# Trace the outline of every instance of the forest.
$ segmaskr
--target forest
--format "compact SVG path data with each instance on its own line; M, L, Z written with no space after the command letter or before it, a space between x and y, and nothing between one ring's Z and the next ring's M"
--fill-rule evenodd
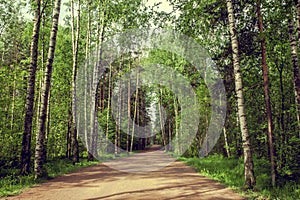
M129 156L155 145L160 145L165 152L194 167L201 174L216 180L252 199L300 199L300 85L299 66L300 28L300 0L200 0L94 0L20 0L14 1L0 0L0 162L0 197L18 194L22 189L76 169L96 164L105 160Z

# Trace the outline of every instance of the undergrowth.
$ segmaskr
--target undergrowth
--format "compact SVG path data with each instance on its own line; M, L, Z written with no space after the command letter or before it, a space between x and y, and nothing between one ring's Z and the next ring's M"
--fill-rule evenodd
M226 185L239 192L245 196L249 199L263 199L286 200L300 200L300 184L293 180L288 181L280 184L282 186L271 187L270 176L270 166L268 161L261 159L254 159L255 172L256 180L256 188L252 191L244 191L243 183L244 179L243 172L243 159L232 159L225 158L220 155L212 155L205 158L187 158L181 157L178 159L185 162L189 165L195 167L198 172L203 175L218 181Z

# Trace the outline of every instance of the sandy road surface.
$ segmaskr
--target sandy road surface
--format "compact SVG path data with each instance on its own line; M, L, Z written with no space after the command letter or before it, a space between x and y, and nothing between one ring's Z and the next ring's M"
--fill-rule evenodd
M193 199L198 200L202 199L213 200L225 200L229 199L236 200L243 199L242 197L231 190L212 180L200 175L192 168L179 161L171 162L172 160L167 154L161 151L152 148L152 151L148 151L142 154L136 154L130 157L101 164L83 169L79 171L56 178L32 188L26 189L22 194L4 199L23 199L44 200L48 199L55 200L79 200L83 199L87 200L110 199L130 200L141 199ZM156 171L152 172L153 167L160 167L161 163L169 162L170 161L169 165ZM137 168L144 172L138 173L124 172L128 169ZM121 166L123 171L114 169L114 166Z

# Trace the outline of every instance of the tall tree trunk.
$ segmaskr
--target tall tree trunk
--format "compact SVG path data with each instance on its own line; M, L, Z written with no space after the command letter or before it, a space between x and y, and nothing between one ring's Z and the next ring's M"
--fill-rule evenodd
M241 141L241 135L240 130L238 130L236 134L236 157L239 158L240 158L242 154ZM236 117L236 128L239 129L239 124L240 124L239 119L238 113L235 114L237 114Z
M120 128L121 118L120 120L121 116L121 85L119 85L118 88L118 95L117 100L118 104L117 109L116 124L115 139L114 143L115 151L115 156L119 153L118 150L118 146L120 138L119 139L120 133Z
M43 159L45 162L47 158L47 150L48 136L50 132L50 118L51 120L50 111L50 107L51 109L50 104L51 94L51 90L49 90L48 102L47 104L46 123L45 135L44 146L45 146L43 154L44 158L43 156Z
M13 88L12 95L12 102L11 117L10 128L13 133L14 123L14 115L15 103L16 87L16 74L14 74Z
M14 74L13 83L12 98L11 114L10 125L10 129L13 134L14 124L14 118L15 112L14 114L15 109L15 105L16 89L16 81L17 79L15 71ZM18 54L18 48L16 45L15 50L16 54L15 55L15 59L18 63L19 52Z
M45 29L44 31L45 25L45 14L44 9L43 12L41 14L41 24L42 22L41 31L41 69L40 73L43 74L44 74L45 56ZM40 77L39 80L39 85L37 98L36 113L36 130L38 130L39 121L38 118L40 113L41 99L41 90L43 81L43 77ZM44 0L42 0L41 3L42 4L44 4Z
M297 43L294 34L294 25L292 17L290 16L288 20L289 33L290 43L291 53L292 57L294 80L294 84L295 100L297 116L298 126L298 132L300 138L300 113L299 109L300 103L300 78L299 73L298 58Z
M205 117L205 141L204 139L205 150L206 154L210 153L208 152L210 148L209 145L210 145L209 142L210 141L209 138L208 129L209 131L209 123L208 114L206 114Z
M66 140L67 138L67 146L66 157L70 159L72 155L72 125L73 121L72 116L72 111L69 107L68 112L68 122L67 135Z
M138 89L139 77L139 73L140 72L136 71L136 87L135 96L134 109L133 124L132 132L131 137L130 151L132 152L133 150L134 137L135 133L134 134L135 130L135 125L134 127L135 123L137 114L137 108L138 94L139 96Z
M126 147L126 151L128 155L129 152L129 142L130 128L130 124L129 122L131 118L131 93L130 95L131 89L130 91L131 84L131 80L129 77L128 83L127 100L127 110L128 108L127 116L128 120L127 118L127 130ZM129 73L131 69L131 63L129 60Z
M285 138L285 104L284 106L285 100L284 90L283 79L283 70L284 66L282 63L281 65L276 68L278 68L279 76L280 87L281 103L280 121L280 128L281 132L280 136L281 140L280 143L279 158L278 169L281 170L283 166L285 161L284 160L284 156Z
M266 108L267 117L268 129L269 150L270 155L271 171L271 176L272 186L274 187L276 182L276 178L275 155L275 151L273 143L273 125L272 114L270 98L269 85L268 69L266 59L266 45L265 38L262 35L261 43L262 64L262 68L264 84L264 92ZM257 10L258 24L259 32L263 35L264 31L263 30L263 21L261 13L260 4L261 6L261 0L258 0L257 5Z
M96 76L98 75L97 70L98 70L97 61L95 61L93 70L93 74L91 78L92 84L90 84L91 106L91 111L89 121L90 119L90 131L88 136L86 136L88 148L88 156L87 160L89 161L93 161L94 160L93 151L93 145L92 147L93 141L93 137L94 137L93 133L95 128L95 124L93 123L93 119L95 122L95 117L93 113L95 113L96 107L96 95L97 83L95 86L94 83L97 78ZM101 22L98 21L97 25L96 36L95 48L98 56L100 54L100 50L99 46L100 42L99 41L100 36ZM94 120L93 118L94 116Z
M118 125L118 121L119 113L118 115L119 111L119 107L118 106L117 115L117 119L116 117L117 123L115 128L116 128L115 132L114 145L114 153L116 157L118 153L117 149L118 137L118 129L119 131Z
M45 56L45 19L45 12L44 8L45 8L47 4L47 0L45 3L45 0L41 0L41 3L43 6L44 7L41 12L41 51L41 66L40 73L43 74L44 74L45 58L46 54ZM41 89L43 84L44 78L42 75L39 79L39 85L37 98L36 113L36 131L38 131L39 125L39 119L41 107L41 97L42 99L41 93ZM49 111L47 108L47 115L49 120L49 114L48 116ZM46 151L44 151L44 156L46 153ZM43 158L46 159L46 157ZM48 104L49 106L49 101ZM49 98L50 100L50 97Z
M101 61L102 63L102 43L104 39L105 21L105 15L106 17L105 8L105 2L102 2L101 8L99 5L99 12L101 13L100 18L99 31L98 35L97 50L98 60L94 65L92 82L91 101L91 113L90 117L91 123L90 134L92 142L91 151L94 152L96 151L93 140L95 140L96 136L98 133L96 129L97 117L97 111L96 107L97 107L96 101L97 93L97 89L99 78L99 66L102 66Z
M53 62L56 44L56 40L58 28L59 15L60 13L61 0L57 0L55 3L55 6L53 10L53 16L52 27L50 37L49 48L47 62L45 72L45 76L44 83L42 89L41 110L39 118L39 124L37 137L36 141L35 156L35 164L34 168L35 174L35 178L41 178L47 176L47 174L46 170L44 166L44 160L45 156L43 155L45 151L44 149L45 147L44 140L45 142L45 131L47 110L48 104L48 100L50 89Z
M144 107L145 109L144 100L145 90L141 90L141 94L139 100L139 112L137 113L140 113L138 119L140 120L138 120L141 124L143 127L145 124L145 114ZM145 141L144 138L141 138L141 133L139 130L139 150L144 150L144 145ZM142 128L141 126L138 127ZM143 130L145 130L144 128Z
M174 149L176 154L180 155L180 143L179 138L180 140L179 135L178 120L179 113L178 115L178 105L177 100L175 95L174 98L174 109L175 117L174 121L175 127L175 144Z
M164 117L162 111L162 90L160 87L160 98L158 104L159 111L160 123L162 135L162 138L163 146L166 147L166 138L164 124Z
M141 91L137 92L140 94L138 95L136 101L137 99L137 103L136 122L137 126L140 127L140 107L141 109L140 104L140 97L139 97L142 93ZM135 136L138 138L138 142L137 149L140 150L141 150L141 144L140 146L141 142L140 140L141 138L139 136L140 132L139 131L136 133L139 133Z
M38 44L39 40L40 24L41 18L40 16L41 4L40 0L35 0L36 8L34 16L34 24L31 44L30 61L31 59L29 70L29 74L27 86L26 99L25 117L24 124L24 129L22 143L21 159L21 163L20 174L22 175L26 175L30 173L31 143L32 122L33 114L34 97L35 87L36 72L38 55Z
M168 131L169 135L168 140L168 151L172 151L172 135L171 122L171 118L169 118L168 123Z
M228 143L228 139L225 125L223 128L224 140L225 144L225 148L226 152L228 158L231 157L231 156Z
M112 83L111 85L112 73L112 68L111 64L109 70L108 85L108 97L107 110L106 123L107 121L106 126L106 140L105 138L106 142L106 151L108 150L107 147L108 149L109 131L109 123L110 109L111 101L110 103L111 99L111 87Z
M84 130L85 144L87 149L88 155L90 155L90 149L88 139L88 102L87 98L89 94L88 95L87 89L88 91L88 80L89 82L88 74L88 70L90 63L90 56L91 38L91 24L90 7L90 3L92 3L88 0L87 3L87 10L88 20L87 27L86 44L86 48L85 63L84 68L85 66L84 73L85 73L84 80L85 78L84 84L85 90L84 99ZM89 156L87 157L91 158L91 156Z
M78 64L78 48L79 44L80 24L80 9L81 3L80 5L80 0L78 0L77 19L76 32L75 30L74 1L75 0L71 0L71 16L72 20L71 24L72 30L72 39L73 59L72 80L72 107L73 115L72 120L73 118L72 129L73 133L72 135L73 155L73 163L75 163L79 162L79 156L78 141L77 137L76 114L77 113L76 106L76 80Z
M119 96L120 96L119 99L120 97L119 104L120 109L119 107L118 120L118 147L121 148L121 113L123 112L123 108L122 104L123 100L122 93L122 88L121 88ZM118 153L119 155L120 151L118 148Z
M118 113L117 130L117 147L121 147L121 114L123 110L122 101L123 101L122 98L123 100L122 93L122 89L121 84L119 88L118 99ZM121 55L120 67L119 69L121 70L123 66L124 60L124 56ZM119 152L119 148L117 148L117 154L121 153Z
M238 42L236 30L235 26L235 22L232 3L231 0L227 0L228 17L229 21L229 25L231 36L232 47L233 55L233 60L235 79L235 88L237 97L238 111L239 118L243 144L244 160L244 174L245 182L244 184L247 189L251 189L255 186L256 182L254 174L254 166L252 156L250 141L247 124L245 108L243 89L241 72L240 70L240 66L238 46Z

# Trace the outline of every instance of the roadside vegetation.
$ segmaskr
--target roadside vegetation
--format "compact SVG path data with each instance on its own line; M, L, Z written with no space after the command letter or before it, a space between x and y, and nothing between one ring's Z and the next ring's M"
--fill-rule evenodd
M287 176L278 178L278 186L274 187L275 188L271 187L270 178L270 165L268 160L262 159L254 159L255 172L256 180L256 186L253 191L249 190L245 191L244 189L243 172L243 159L227 158L220 155L215 154L204 158L190 158L180 157L179 160L183 161L189 165L194 167L200 174L208 177L213 179L226 185L250 199L265 199L288 200L293 200L300 199L300 188L299 177Z
M38 184L50 179L60 176L64 174L70 173L83 168L90 166L95 165L99 163L99 161L95 161L89 162L85 159L81 159L78 163L74 164L71 160L63 158L65 159L55 159L47 162L45 165L48 172L48 179L35 179L33 174L26 176L19 176L19 169L17 168L4 167L0 169L0 197L15 195L20 193L24 189Z

